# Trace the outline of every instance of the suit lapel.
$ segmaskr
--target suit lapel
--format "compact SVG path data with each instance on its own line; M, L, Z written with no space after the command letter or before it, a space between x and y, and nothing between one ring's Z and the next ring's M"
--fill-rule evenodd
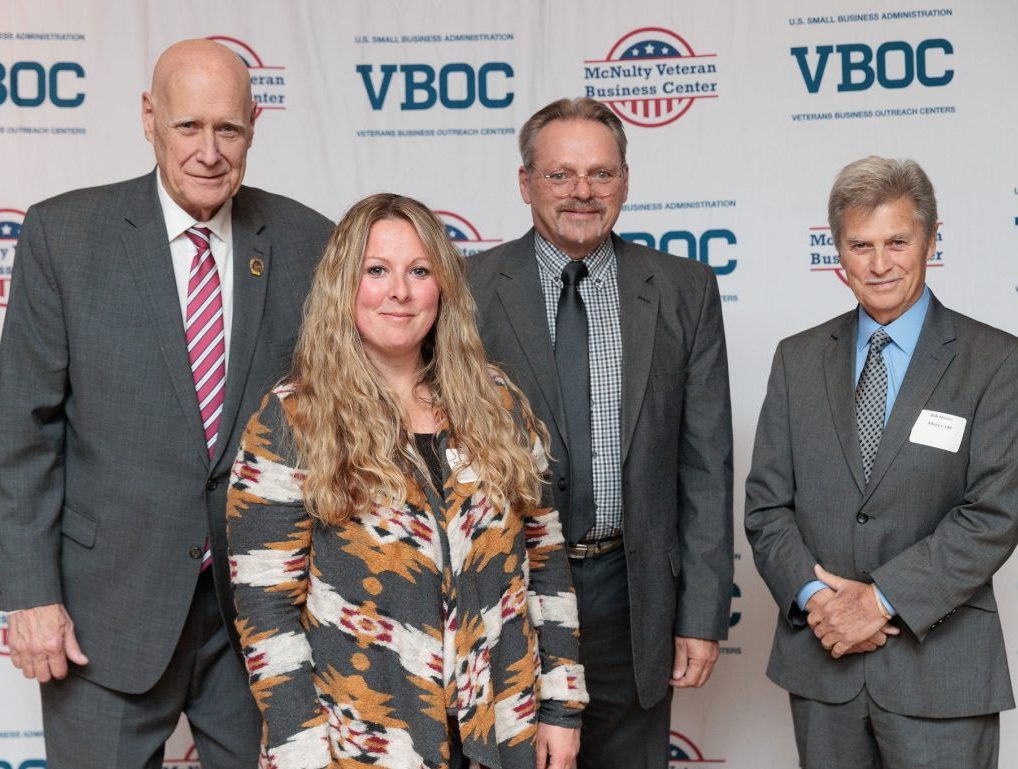
M621 447L621 460L625 463L647 387L653 351L659 300L658 292L653 283L653 271L649 262L634 249L630 249L625 241L613 236L616 255L622 344L622 383L623 399L620 417Z
M865 483L855 415L854 379L855 347L857 320L857 311L853 310L843 316L832 334L832 341L825 351L823 365L829 403L836 432L846 461L861 493L865 490Z
M155 173L146 176L132 207L126 214L122 237L125 254L143 304L148 313L167 367L169 383L178 401L185 420L191 428L195 448L204 461L208 463L208 454L190 364L187 355L181 306L177 291L165 222L156 190Z
M538 267L534 251L533 233L519 240L519 247L503 261L500 272L500 280L497 291L502 305L533 375L548 406L548 413L553 415L555 425L548 425L549 429L557 431L563 444L567 444L565 421L556 366L547 323L543 292L538 274Z
M931 396L956 354L950 345L957 337L949 314L934 296L931 300L926 319L879 445L864 500L869 498L909 436L918 413Z
M233 310L230 351L226 382L226 392L213 466L219 462L234 430L259 336L270 272L271 244L259 235L265 225L258 211L244 204L243 188L234 199L232 214L233 240ZM256 275L250 264L256 259L261 261L260 275Z

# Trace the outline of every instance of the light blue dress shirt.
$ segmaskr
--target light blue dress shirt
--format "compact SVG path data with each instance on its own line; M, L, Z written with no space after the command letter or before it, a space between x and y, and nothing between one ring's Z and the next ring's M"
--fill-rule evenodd
M881 352L888 373L888 387L884 420L885 428L889 418L898 392L905 376L926 317L930 302L930 291L926 286L921 296L905 313L888 325L882 326L870 317L860 305L858 312L858 329L855 360L855 382L857 387L868 353L869 339L876 330L883 328L891 339ZM817 580L811 580L796 595L796 602L801 610L805 611L806 604L813 595L828 586ZM888 613L895 616L896 611L877 586L876 592Z

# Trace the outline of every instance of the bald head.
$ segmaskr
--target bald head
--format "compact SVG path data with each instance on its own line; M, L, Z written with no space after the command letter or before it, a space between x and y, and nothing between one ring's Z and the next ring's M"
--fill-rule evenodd
M151 90L143 95L142 114L146 138L153 144L163 186L176 203L200 222L208 221L240 187L246 166L246 155L252 141L254 107L248 70L237 54L221 44L209 40L195 39L178 42L162 53L154 69Z
M172 82L203 74L208 77L223 78L231 88L237 89L243 100L248 103L252 101L251 97L250 76L246 66L237 54L222 44L206 39L191 39L178 42L172 45L161 54L155 65L150 93L158 98L164 95L168 87Z

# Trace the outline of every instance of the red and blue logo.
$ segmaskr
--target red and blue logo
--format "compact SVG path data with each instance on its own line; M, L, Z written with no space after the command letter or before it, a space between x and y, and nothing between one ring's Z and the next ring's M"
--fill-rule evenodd
M10 656L9 635L8 619L6 613L0 612L0 656Z
M702 752L694 742L684 735L673 730L670 734L669 751L669 769L684 769L688 766L714 764L725 764L725 759L705 758Z
M192 744L181 758L164 758L163 763L163 769L201 769L201 764L196 747Z
M248 68L251 78L252 96L257 105L254 113L255 120L266 110L281 111L287 109L287 100L285 67L265 64L262 59L250 45L236 38L225 36L209 36L208 39L224 45L236 53Z
M466 258L491 248L503 241L500 239L491 239L483 237L470 221L456 213L436 209L435 213L445 226L447 236Z
M711 53L697 53L685 39L673 31L659 27L644 27L625 34L613 45L604 59L584 61L584 95L605 102L622 120L641 127L659 127L670 124L685 115L697 100L718 98L718 55Z
M11 276L18 238L19 238L24 217L24 212L18 209L0 208L0 308L5 308L8 302ZM6 621L4 621L4 632L6 629Z

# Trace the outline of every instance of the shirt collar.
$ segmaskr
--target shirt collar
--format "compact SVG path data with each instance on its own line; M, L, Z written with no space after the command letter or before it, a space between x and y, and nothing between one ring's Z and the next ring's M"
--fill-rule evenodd
M557 280L561 280L561 275L564 268L572 259L552 243L545 239L535 230L535 250L539 265ZM615 255L612 236L608 236L604 241L583 258L583 262L587 265L589 277L599 283L615 261Z
M921 296L906 312L886 326L882 326L869 316L861 306L858 309L858 322L857 353L861 354L868 346L870 337L878 328L884 328L895 345L909 356L911 356L918 341L930 302L930 290L926 285Z
M165 223L169 242L173 241L191 227L197 225L208 227L214 235L224 242L228 242L232 223L231 215L232 209L232 197L226 200L214 216L206 222L199 222L176 203L165 189L159 172L157 172L157 189Z

